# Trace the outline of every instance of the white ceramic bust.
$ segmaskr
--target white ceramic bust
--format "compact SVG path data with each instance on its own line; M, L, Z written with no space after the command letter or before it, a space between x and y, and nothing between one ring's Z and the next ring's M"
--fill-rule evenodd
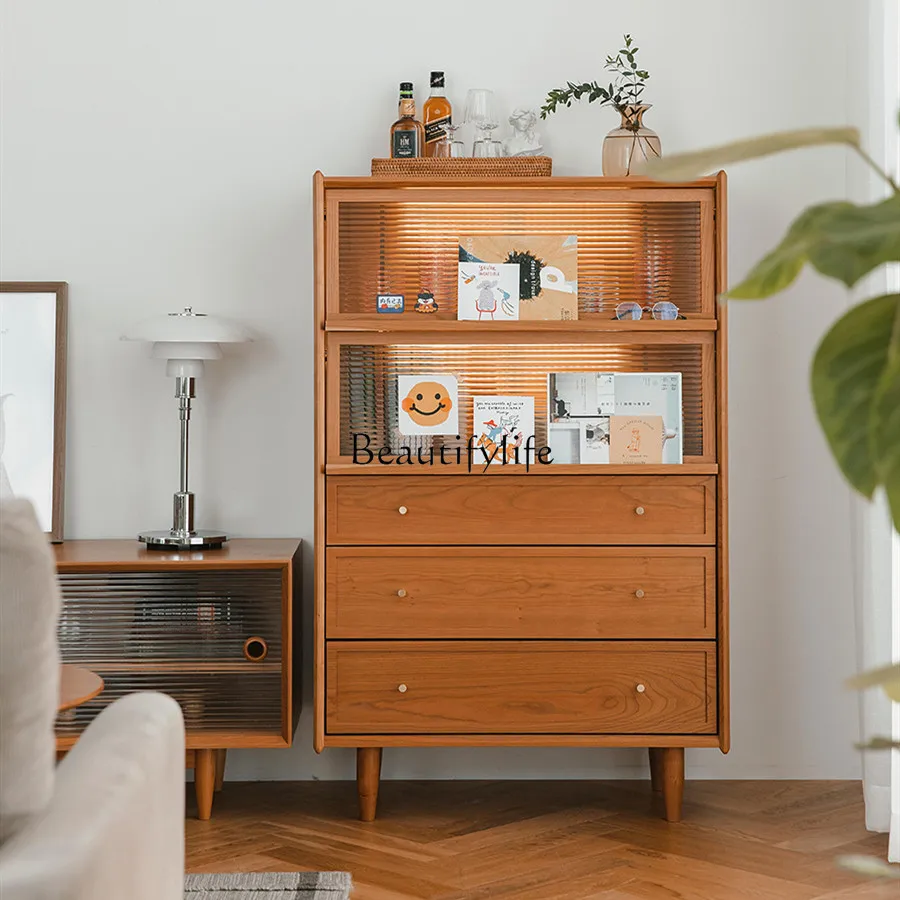
M538 135L534 129L537 122L537 113L533 110L528 110L521 108L516 108L508 120L513 128L513 134L503 142L504 156L537 156L542 154L543 149Z

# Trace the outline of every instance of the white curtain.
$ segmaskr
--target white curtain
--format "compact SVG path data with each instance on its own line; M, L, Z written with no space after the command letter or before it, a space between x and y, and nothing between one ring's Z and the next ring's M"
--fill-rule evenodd
M856 509L856 612L858 663L860 672L900 661L900 538L893 528L883 493L871 504L860 502ZM900 0L872 0L867 4L869 45L865 92L868 106L863 138L872 156L895 177L900 169L900 144L896 120L900 106ZM900 751L870 751L863 753L863 779L867 829L889 833L889 861L900 862ZM900 741L900 706L892 704L882 691L873 689L860 694L861 739L864 743L875 737L890 737ZM900 293L900 266L893 264L875 272L855 294L855 301L885 293ZM872 203L885 197L885 187L881 178L871 175L863 191Z
M859 668L863 670L880 667L900 659L900 537L893 530L883 494L861 510L860 542L857 555L858 564L857 625ZM863 755L863 781L867 829L872 831L889 833L889 861L900 862L900 751L866 751ZM881 689L871 689L860 694L861 734L864 743L875 737L890 737L900 741L900 706L893 705Z

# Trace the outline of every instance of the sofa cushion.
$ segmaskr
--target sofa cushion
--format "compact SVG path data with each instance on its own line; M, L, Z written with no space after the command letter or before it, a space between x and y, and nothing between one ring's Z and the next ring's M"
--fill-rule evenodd
M8 839L48 806L53 792L55 761L54 724L58 706L60 661L57 641L57 622L61 605L53 554L30 503L24 499L7 498L0 501L0 843Z

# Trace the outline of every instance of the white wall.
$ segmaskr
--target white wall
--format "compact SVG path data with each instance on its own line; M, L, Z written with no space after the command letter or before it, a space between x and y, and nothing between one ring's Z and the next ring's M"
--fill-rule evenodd
M399 80L414 79L421 98L430 67L446 69L451 99L460 104L468 86L493 86L503 106L538 105L547 89L567 80L600 77L602 60L626 30L635 34L652 77L647 97L656 104L647 117L669 152L781 128L843 123L862 114L856 106L867 29L856 21L862 4L838 0L681 0L539 2L535 0L425 4L352 0L323 4L289 0L0 0L2 139L0 155L0 274L4 280L66 280L71 287L66 536L70 538L129 537L142 528L166 526L176 475L176 408L162 366L117 337L136 318L190 304L247 321L262 338L213 366L199 389L194 436L194 481L202 522L245 536L312 536L311 175L318 168L329 174L366 174L371 157L384 154ZM849 499L818 433L807 392L807 367L816 341L847 300L837 287L806 274L788 295L762 305L735 305L731 317L732 753L688 752L689 774L698 777L857 777L855 701L839 685L853 667ZM744 165L730 173L730 259L735 278L766 251L805 203L844 196L852 168L841 149L822 149ZM644 754L634 751L515 749L389 751L385 777L599 777L643 771ZM312 752L309 705L292 750L232 753L229 778L351 778L353 751ZM614 112L585 106L564 111L541 128L558 174L599 174L601 137L615 122Z

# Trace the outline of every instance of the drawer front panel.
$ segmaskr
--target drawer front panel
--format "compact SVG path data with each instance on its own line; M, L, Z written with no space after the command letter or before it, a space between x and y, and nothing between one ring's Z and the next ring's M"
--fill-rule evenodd
M329 476L326 480L327 509L325 518L329 544L408 545L474 545L715 544L715 477L674 476L406 476Z
M330 639L497 638L715 638L715 550L709 549L494 548L389 548L367 549L329 548L326 563L326 637Z
M652 643L628 642L329 642L327 644L326 730L332 734L502 734L506 733L635 734L704 734L716 732L716 654L714 642Z

